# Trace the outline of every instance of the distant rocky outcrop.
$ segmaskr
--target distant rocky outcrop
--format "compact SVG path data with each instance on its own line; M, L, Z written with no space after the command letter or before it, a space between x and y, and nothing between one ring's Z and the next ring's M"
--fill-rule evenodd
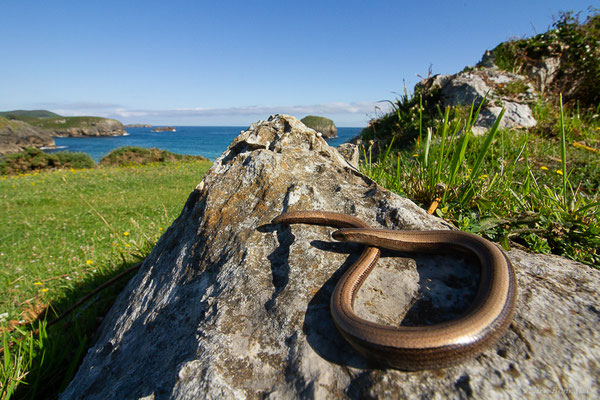
M321 133L325 138L333 138L337 136L337 128L332 120L324 117L318 116L307 116L303 118L300 121L310 128L316 131Z
M126 128L152 128L153 125L149 124L128 124L123 126Z
M28 147L54 147L55 143L50 133L42 129L37 128L21 121L15 120L10 120L0 116L0 154L6 154L20 151Z
M174 132L176 131L175 127L170 126L168 127L157 127L153 129L152 128L152 132Z
M238 136L191 193L179 217L164 234L103 321L96 344L89 351L61 399L209 399L466 398L598 398L600 394L598 330L600 271L559 257L513 250L506 254L515 267L519 290L514 322L504 336L479 357L450 368L409 373L381 367L359 356L337 331L329 311L330 295L342 272L357 258L363 247L331 242L329 227L304 225L276 226L269 222L283 211L318 209L353 214L375 227L391 229L450 229L445 221L429 215L412 202L382 188L356 170L320 137L291 116L278 115L257 123ZM432 324L460 316L477 293L479 270L476 263L460 254L403 254L388 252L381 258L358 293L354 310L365 319L393 325L407 319L414 324Z

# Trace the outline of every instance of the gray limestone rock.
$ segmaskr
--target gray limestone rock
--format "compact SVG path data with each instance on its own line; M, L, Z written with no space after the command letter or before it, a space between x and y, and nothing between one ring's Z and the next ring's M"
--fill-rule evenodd
M445 222L429 215L408 200L382 189L349 165L324 140L291 116L278 115L257 123L239 135L192 192L179 217L165 233L103 321L96 344L88 352L75 377L61 399L178 399L413 398L450 399L475 398L591 398L600 396L599 378L600 336L597 329L600 316L600 274L586 266L552 256L532 255L515 249L508 254L515 266L520 290L514 323L500 341L475 359L450 368L410 373L382 368L359 356L339 335L329 314L329 298L339 276L359 255L362 247L331 241L332 228L306 225L274 226L269 222L283 211L317 209L353 214L375 226L393 229L450 229ZM356 312L367 319L390 324L433 324L459 316L476 294L479 268L461 255L411 255L386 252L358 294Z
M492 126L499 114L502 107L507 108L500 126L504 128L534 127L537 123L528 104L533 101L535 92L533 86L522 76L501 71L496 68L481 68L477 69L469 69L453 75L437 75L419 82L415 87L415 92L440 90L441 107L465 105L469 106L473 103L477 107L486 97L487 101L482 110L480 115L476 122L473 130L474 134L483 134Z
M344 143L339 145L336 149L344 158L350 164L358 170L358 165L360 157L360 146L352 143Z

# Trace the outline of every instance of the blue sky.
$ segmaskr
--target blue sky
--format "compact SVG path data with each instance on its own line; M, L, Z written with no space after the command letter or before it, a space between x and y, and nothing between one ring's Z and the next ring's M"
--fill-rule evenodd
M326 115L340 126L364 126L385 104L379 101L393 100L406 86L410 91L431 66L433 73L450 74L477 63L484 51L512 37L525 37L546 31L560 10L586 11L589 6L598 6L597 1L510 0L500 1L297 1L148 1L59 1L0 0L0 46L2 53L0 64L0 110L21 109L48 109L64 115L96 115L116 118L126 123L138 122L181 125L246 125L277 112L289 113L300 118L308 114Z

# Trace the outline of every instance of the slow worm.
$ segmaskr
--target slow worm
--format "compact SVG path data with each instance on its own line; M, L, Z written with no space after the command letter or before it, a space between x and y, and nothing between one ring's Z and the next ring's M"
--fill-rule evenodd
M453 365L478 355L498 340L509 326L514 312L517 293L517 286L513 268L503 252L490 242L478 236L458 231L397 231L371 228L368 224L352 216L332 212L312 211L296 211L282 214L273 220L273 224L288 224L301 223L331 226L341 228L332 234L333 239L367 245L358 260L347 270L336 285L331 298L330 308L334 323L344 338L362 355L377 362L397 369L410 370L432 369ZM359 289L376 264L380 254L379 247L406 252L459 252L473 254L480 264L481 274L478 292L472 305L464 315L452 321L426 326L389 326L365 320L357 316L353 310L353 304Z

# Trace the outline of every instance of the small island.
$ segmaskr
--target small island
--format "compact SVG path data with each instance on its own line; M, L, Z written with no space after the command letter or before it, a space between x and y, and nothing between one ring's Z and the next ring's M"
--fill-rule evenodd
M318 116L313 116L309 115L301 119L301 122L307 126L319 132L326 138L335 138L337 135L337 128L332 120L324 117Z
M153 129L152 128L152 132L176 132L176 130L174 127L170 126L171 127L157 127Z

